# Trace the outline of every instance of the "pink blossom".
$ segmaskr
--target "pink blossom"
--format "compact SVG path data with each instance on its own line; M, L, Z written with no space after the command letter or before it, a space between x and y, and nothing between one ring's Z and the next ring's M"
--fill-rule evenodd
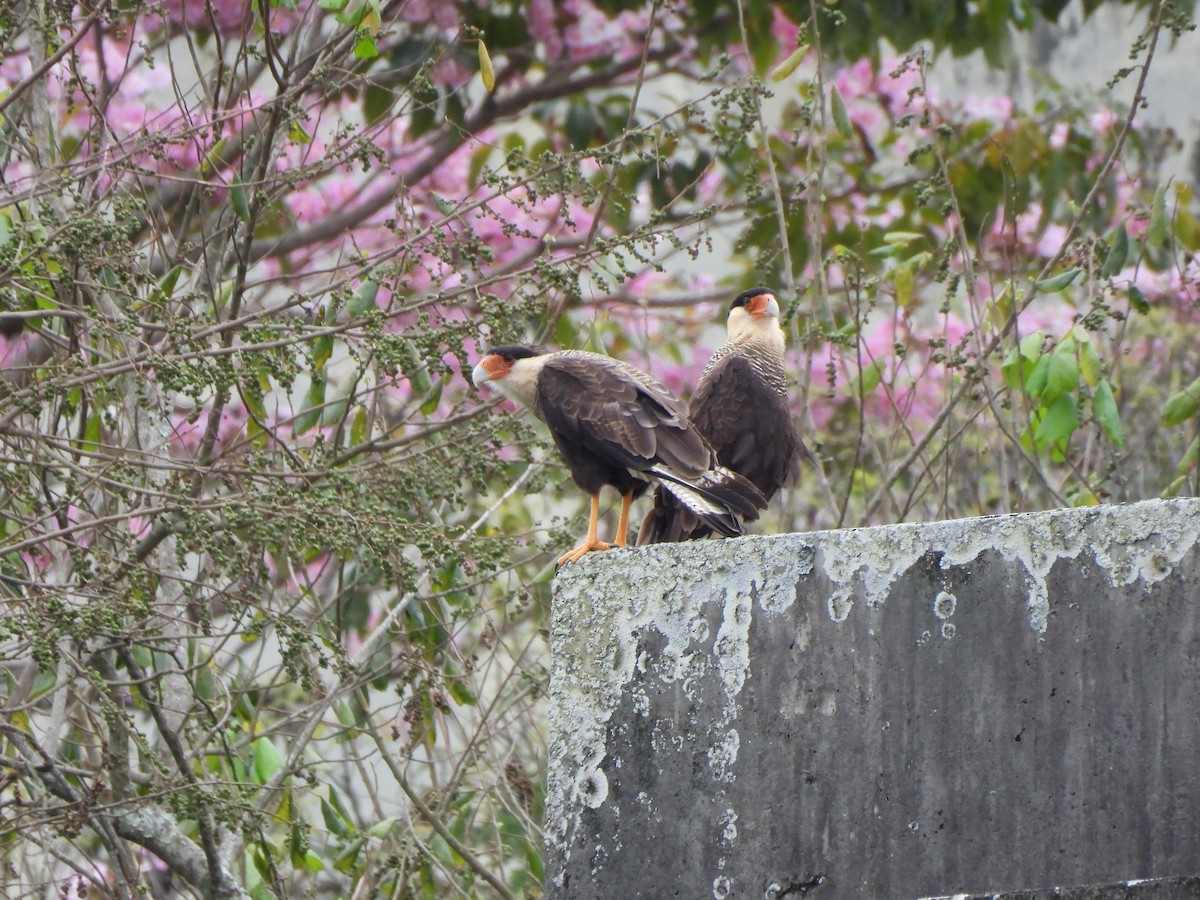
M140 540L146 536L150 531L152 524L152 520L146 517L140 516L130 516L127 521L127 526L131 535L135 538Z
M248 10L248 0L162 0L162 7L173 24L179 24L194 28L208 28L215 22L217 29L223 32L232 31L241 27Z
M848 66L839 69L834 76L833 81L847 103L852 99L872 96L874 92L874 74L872 65L869 59L864 58Z
M326 580L334 575L337 569L336 561L329 553L321 553L297 567L292 558L286 556L278 560L276 555L268 551L263 553L263 565L274 583L293 593L297 593L315 589L322 580Z
M290 210L297 220L309 222L319 221L332 213L345 207L362 189L361 181L345 175L329 175L318 182L311 183L306 189L289 193L285 199Z
M542 44L548 58L555 59L561 56L564 46L558 27L558 7L554 0L531 0L525 6L525 15L527 27L534 40Z
M1036 251L1041 257L1049 259L1055 256L1063 246L1068 232L1066 227L1057 223L1051 222L1040 236L1035 246Z
M583 61L606 57L626 58L632 52L629 37L622 26L630 20L611 19L602 12L589 0L564 0L560 8L571 16L572 20L563 31L563 36L569 56L575 61Z
M1115 110L1109 109L1104 109L1093 113L1088 118L1088 125L1100 136L1104 136L1108 134L1117 123L1121 120L1119 115Z
M448 32L457 28L460 23L460 14L456 4L445 0L406 0L400 5L399 12L401 18L413 24L422 25L432 22L435 28Z
M772 16L772 23L770 31L772 36L782 48L782 56L785 57L796 49L800 31L800 27L790 19L784 11L781 4L773 4L771 8Z
M690 293L701 294L711 293L716 287L716 279L712 274L704 273L695 273L685 276L685 286Z
M1018 334L1025 335L1040 331L1056 337L1064 335L1074 324L1075 310L1057 295L1047 295L1037 300L1020 314Z
M1144 265L1127 266L1114 277L1114 282L1119 285L1136 286L1149 300L1160 299L1172 292L1172 271L1161 272L1155 271Z
M171 431L169 450L172 458L193 461L198 459L211 412L211 407L207 405L196 415L191 407L177 405L168 418ZM246 409L240 399L232 399L222 408L212 452L214 458L219 458L245 433L248 417Z
M680 363L659 359L654 367L654 376L675 395L686 397L691 394L715 348L702 346L694 343L689 348L684 350L685 360Z
M989 240L992 246L1003 247L1012 244L1015 238L1016 247L1028 253L1033 253L1045 259L1051 258L1059 252L1067 235L1067 228L1051 221L1041 232L1039 229L1043 215L1042 206L1034 201L1011 223L1007 221L1007 217L1002 214L997 214Z
M981 119L996 123L1006 123L1013 117L1014 105L1010 97L1002 95L994 95L985 97L970 96L962 104L963 111L973 119Z
M646 267L625 282L625 290L630 296L651 295L669 286L673 280L672 276L668 273L659 271L652 267Z
M33 332L23 331L19 334L9 338L0 333L0 369L21 368L27 366L29 346L34 337Z
M915 62L899 58L890 58L882 61L879 74L874 83L875 89L893 114L918 110L927 102L932 105L937 105L940 99L935 87L929 86L924 102L915 92L921 85L920 69Z
M1050 133L1049 143L1052 149L1060 150L1067 146L1070 134L1070 125L1065 122L1057 122Z
M466 65L456 57L450 55L446 55L437 60L430 72L430 79L435 83L446 87L457 88L464 86L474 77L476 69Z
M62 563L69 559L68 544L74 544L83 549L88 548L94 538L94 531L90 528L78 528L81 524L92 519L91 514L74 504L69 504L61 515L51 515L44 519L34 533L42 535L51 535L63 530L69 531L67 535L56 537L48 537L42 542L20 553L30 572L46 574L56 562Z

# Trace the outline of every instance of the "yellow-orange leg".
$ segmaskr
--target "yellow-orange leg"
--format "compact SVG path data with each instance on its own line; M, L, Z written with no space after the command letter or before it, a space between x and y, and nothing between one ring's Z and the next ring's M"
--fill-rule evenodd
M622 496L622 504L617 532L615 540L615 546L620 547L626 546L626 537L628 526L630 510L633 497L632 493L627 493Z
M597 529L600 503L598 493L591 496L591 510L587 535L582 544L560 557L558 561L560 565L567 562L576 562L589 552L608 550L612 545L599 540L597 536Z

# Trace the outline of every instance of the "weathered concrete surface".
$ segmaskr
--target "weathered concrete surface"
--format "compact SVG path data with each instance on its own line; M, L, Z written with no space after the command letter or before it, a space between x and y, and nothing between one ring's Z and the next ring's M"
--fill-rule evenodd
M547 829L547 894L559 898L910 897L1028 890L1200 874L1200 502L1191 499L905 526L662 546L592 555L559 575L554 601Z
M1177 900L1200 897L1200 877L1180 877L1182 878L1144 879L1114 884L1040 890L966 895L958 894L926 900Z

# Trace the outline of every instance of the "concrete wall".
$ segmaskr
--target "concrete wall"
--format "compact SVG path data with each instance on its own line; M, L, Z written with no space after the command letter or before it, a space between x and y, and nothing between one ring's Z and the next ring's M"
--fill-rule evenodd
M908 897L1021 890L1200 874L1200 502L1189 499L914 525L692 543L595 554L561 572L555 584L547 827L547 894L563 898Z

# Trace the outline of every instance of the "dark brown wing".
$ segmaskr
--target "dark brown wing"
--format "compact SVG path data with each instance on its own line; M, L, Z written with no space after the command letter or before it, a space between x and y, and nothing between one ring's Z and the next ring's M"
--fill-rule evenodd
M729 354L706 373L691 401L690 412L693 423L715 451L720 464L745 476L769 499L784 485L794 483L798 476L802 446L784 397L774 390L747 359L737 354Z
M554 355L543 367L538 382L538 412L550 428L559 446L583 447L604 462L641 472L659 464L686 478L696 478L709 469L714 459L710 450L688 421L685 405L651 377L629 365L602 355L576 351L565 351Z

